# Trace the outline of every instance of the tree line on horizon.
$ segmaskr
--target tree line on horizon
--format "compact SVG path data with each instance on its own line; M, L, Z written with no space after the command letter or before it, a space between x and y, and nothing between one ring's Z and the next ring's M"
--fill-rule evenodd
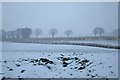
M37 39L41 34L42 36L43 31L42 33L42 29L38 28L34 30L36 31L34 31L30 28L18 28L18 29L11 31L6 31L2 29L0 32L2 36L3 39L14 39L12 38L21 39L29 39L32 34L33 32L36 37ZM58 32L59 31L55 28L53 28L49 30L49 34L53 37L55 37L55 36ZM71 30L66 30L65 33L65 34L68 38L72 33L73 35L73 31Z
M2 30L0 31L2 34L1 33L2 39L29 39L32 34L33 32L34 34L36 37L37 38L39 38L40 34L41 36L43 32L42 33L42 29L38 28L33 31L31 28L19 28L17 29L12 31L8 31ZM105 30L104 29L100 27L96 27L95 29L94 27L93 34L96 36L103 36L105 34ZM48 33L53 37L55 37L55 36L58 32L59 31L55 28L51 28L53 29L50 29ZM73 34L73 31L71 30L67 30L63 33L67 36L65 37L71 37L69 36ZM114 35L118 34L117 29L115 30L113 30L112 33Z

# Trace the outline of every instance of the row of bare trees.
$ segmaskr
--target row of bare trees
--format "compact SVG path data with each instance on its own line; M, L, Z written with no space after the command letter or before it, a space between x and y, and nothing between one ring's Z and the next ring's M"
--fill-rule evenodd
M94 27L93 34L96 36L103 36L105 34L105 30L101 27L96 27L95 29ZM55 36L58 32L59 31L55 28L53 28L49 30L49 34L53 37L55 37ZM42 33L42 29L38 28L34 31L34 32L36 36L37 39ZM73 34L73 31L71 30L67 30L63 33L67 36L65 37L71 37L69 36ZM114 36L118 36L118 29L113 30L110 34L109 32L109 35L116 37Z
M49 30L49 33L52 37L56 37L55 36L58 32L56 28L53 28ZM36 38L38 38L42 33L42 29L37 28L35 31ZM72 33L73 35L73 31L71 30L67 30L63 33L65 33L68 38Z
M104 29L100 27L96 27L95 29L94 27L93 33L96 37L98 34L100 36L104 36L102 35L106 34ZM107 33L107 35L114 37L120 37L118 34L120 34L118 32L120 29L114 29L114 31L113 29L111 33Z
M14 39L12 38L21 39L26 39L30 38L30 37L33 32L36 37L37 39L41 34L42 36L43 31L42 33L42 29L38 28L34 30L36 31L32 31L32 29L30 28L18 28L18 29L11 31L7 31L3 30L1 31L2 35L2 38L5 39ZM53 28L49 30L49 34L53 37L55 37L55 36L58 32L56 28ZM73 32L71 31L73 30L66 30L65 33L68 38Z
M3 30L1 31L2 35L2 39L21 39L19 38L25 39L30 38L30 36L32 32L33 31L29 28L21 28L11 31L7 31Z
M96 27L93 31L93 35L94 33L96 37L97 35L104 36L102 35L106 33L105 32L104 29L100 27ZM49 31L49 33L53 38L57 33L58 32L56 28L51 29ZM37 37L42 34L42 29L39 29L39 28L35 30L35 33L36 37ZM72 33L73 35L73 31L71 30L67 30L64 32L67 37L69 37Z
M1 31L2 35L3 40L4 39L8 39L12 38L12 39L14 38L18 39L23 38L21 39L26 39L30 38L30 37L33 32L37 39L40 35L42 35L43 34L42 29L38 28L33 31L31 28L18 28L18 29L11 31L7 31L3 30ZM98 36L103 36L105 33L104 29L100 27L96 27L95 29L94 27L93 33L95 36L100 35ZM55 36L58 32L59 31L55 28L53 28L49 30L49 34L53 37L55 37ZM73 31L71 30L67 30L63 33L67 36L65 37L71 37L69 36L73 34ZM118 33L117 30L113 30L112 33L113 35L114 33L114 35Z

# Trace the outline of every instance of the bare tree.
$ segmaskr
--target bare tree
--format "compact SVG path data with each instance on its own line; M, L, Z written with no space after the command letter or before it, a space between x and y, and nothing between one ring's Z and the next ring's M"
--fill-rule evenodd
M15 31L15 37L18 39L21 37L22 29L20 28L16 30Z
M27 39L31 37L30 36L32 32L31 28L24 28L21 30L21 34L23 39Z
M42 34L42 29L37 28L34 33L35 33L37 39L39 36L40 35Z
M56 36L54 35L57 34L57 30L58 29L54 28L49 30L49 34L53 35L52 36L52 37Z
M95 37L98 33L99 28L97 26L93 31L93 32L95 35Z
M99 35L102 36L105 32L103 28L99 28Z
M93 32L95 35L95 37L98 33L101 37L105 32L104 29L100 27L96 27L93 31Z
M73 33L72 30L69 30L65 31L66 36L68 37Z
M14 33L15 35L14 31L8 31L7 34L7 38L15 38L15 36Z

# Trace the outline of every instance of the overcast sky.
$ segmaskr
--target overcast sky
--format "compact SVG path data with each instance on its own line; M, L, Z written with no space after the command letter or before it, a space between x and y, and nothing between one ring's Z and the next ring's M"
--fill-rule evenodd
M103 3L97 2L99 3L91 2L85 3L81 2L77 3L70 2L72 3L57 3L53 2L49 3L36 2L17 2L9 2L7 3L3 3L2 10L3 10L2 21L3 30L4 29L8 31L9 30L13 30L22 27L22 28L27 27L34 29L39 28L40 28L43 30L43 34L44 36L48 36L49 35L48 33L49 29L54 28L58 29L58 33L57 36L64 36L64 31L69 29L73 30L74 34L72 36L92 35L93 35L92 32L95 27L102 27L104 28L106 32L110 32L114 29L118 28L118 7L117 2L115 3L109 2Z

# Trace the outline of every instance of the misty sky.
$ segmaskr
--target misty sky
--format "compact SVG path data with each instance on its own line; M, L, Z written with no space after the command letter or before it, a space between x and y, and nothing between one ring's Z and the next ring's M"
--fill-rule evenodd
M109 2L103 3L97 2L99 3L91 2L85 3L81 2L75 3L71 2L62 3L52 2L48 3L38 2L9 2L7 3L3 3L2 10L3 15L2 16L2 23L3 29L7 30L13 30L22 27L28 27L33 29L40 28L43 30L43 34L44 36L48 36L49 35L48 33L49 29L53 28L57 28L58 29L58 33L57 36L64 36L64 31L69 29L73 30L74 34L72 36L92 35L93 35L92 32L95 27L102 27L104 28L106 32L110 32L114 29L118 28L118 7L117 2L115 3Z

